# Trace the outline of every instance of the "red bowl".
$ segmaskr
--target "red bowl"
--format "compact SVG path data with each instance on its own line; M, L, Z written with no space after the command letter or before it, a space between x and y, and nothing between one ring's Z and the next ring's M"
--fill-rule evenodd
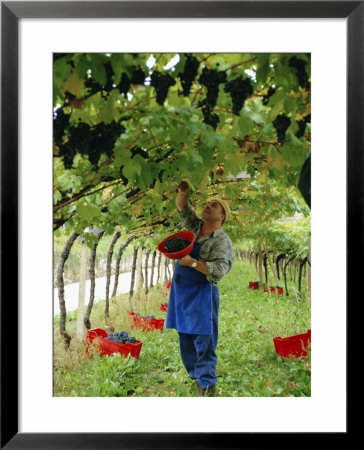
M166 256L167 258L172 259L178 259L183 257L187 255L192 252L194 242L195 234L191 231L182 231L173 234L164 239L158 246L158 250ZM165 245L166 240L176 236L183 239L187 239L191 242L190 243L186 248L180 251L172 253L168 253L166 250Z

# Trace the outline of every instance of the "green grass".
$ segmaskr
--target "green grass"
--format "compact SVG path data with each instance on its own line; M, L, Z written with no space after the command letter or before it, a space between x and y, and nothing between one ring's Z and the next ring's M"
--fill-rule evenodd
M311 396L311 375L310 353L303 359L281 358L276 355L273 342L274 335L283 337L305 332L310 328L310 303L304 292L301 301L295 293L286 298L248 289L248 283L256 279L255 269L247 263L238 261L234 265L232 271L219 283L220 299L217 381L217 396L230 397ZM97 302L91 316L92 327L108 328L112 327L117 331L125 329L143 343L139 359L119 356L101 357L95 352L92 360L86 357L82 343L77 342L75 335L76 314L70 314L66 323L67 330L73 338L69 352L65 350L59 335L59 317L55 317L54 344L54 396L107 396L164 397L169 396L188 397L197 395L195 387L185 371L180 358L177 332L173 330L146 332L129 328L127 296L123 295L112 300L110 306L110 319L106 322L103 315L104 301ZM133 311L165 318L165 313L159 311L159 305L167 300L167 292L162 286L153 290L147 301L143 298L133 305ZM288 291L294 293L295 286L291 284Z

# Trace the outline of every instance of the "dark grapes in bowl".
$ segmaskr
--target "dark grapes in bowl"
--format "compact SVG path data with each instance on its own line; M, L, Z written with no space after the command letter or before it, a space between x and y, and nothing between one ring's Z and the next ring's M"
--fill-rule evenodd
M193 246L195 236L193 232L189 231L182 231L173 234L164 239L158 246L158 250L170 259L179 259L191 253Z

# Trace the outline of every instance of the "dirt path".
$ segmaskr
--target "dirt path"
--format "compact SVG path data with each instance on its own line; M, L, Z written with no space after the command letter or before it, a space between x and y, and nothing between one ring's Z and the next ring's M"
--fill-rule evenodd
M79 289L79 283L73 283L65 286L65 300L67 313L78 309ZM131 272L119 274L117 294L118 295L129 292L131 280ZM106 291L106 277L96 278L95 287L95 297L94 301L95 303L101 300L105 299ZM58 292L58 288L54 288L53 305L53 312L54 316L61 313L60 312ZM90 280L86 280L85 301L85 305L88 304L90 296ZM109 289L109 295L110 297L114 286L114 276L112 276ZM157 273L154 273L154 284L156 283ZM150 280L151 272L149 269L148 274Z

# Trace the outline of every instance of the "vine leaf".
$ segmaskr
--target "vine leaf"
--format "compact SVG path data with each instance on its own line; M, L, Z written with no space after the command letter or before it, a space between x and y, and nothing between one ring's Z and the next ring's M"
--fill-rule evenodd
M83 86L84 82L83 80L79 78L76 71L73 71L71 75L64 84L63 88L63 92L69 91L72 95L77 96Z
M99 208L95 206L89 204L85 202L81 202L79 203L78 203L76 208L77 212L82 219L88 220L97 217L101 215L101 212Z

